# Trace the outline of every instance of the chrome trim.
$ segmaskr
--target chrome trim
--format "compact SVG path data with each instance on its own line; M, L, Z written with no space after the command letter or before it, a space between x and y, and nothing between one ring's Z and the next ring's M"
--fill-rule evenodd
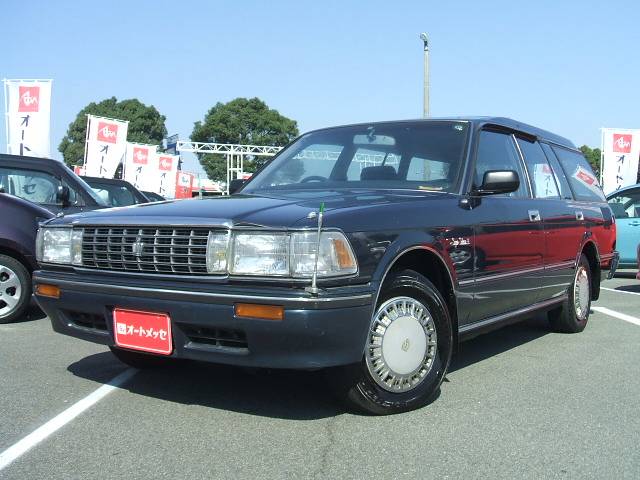
M539 271L553 270L575 266L575 261L568 261L559 263L526 269L483 276L479 278L459 281L459 285L462 286L468 285L476 283L481 283L522 274L533 273Z
M459 334L462 334L497 323L501 322L508 319L531 312L560 303L566 300L567 296L566 294L562 295L562 296L541 302L510 312L505 313L463 326L458 329Z
M199 292L180 290L137 287L133 287L117 285L106 285L102 283L80 282L50 278L42 278L35 276L33 281L40 281L55 284L61 287L77 288L84 291L89 288L93 288L111 290L122 292L158 293L163 294L177 294L184 298L193 297L204 297L210 299L218 299L248 301L289 302L316 303L323 303L339 301L360 300L365 300L372 297L373 293L330 297L297 297L249 295L205 292Z
M473 279L474 283L482 283L510 277L543 271L545 269L544 265L539 267L533 267L525 269L517 270L501 273L488 275Z
M539 222L543 219L542 218L538 210L528 210L528 214L530 222Z

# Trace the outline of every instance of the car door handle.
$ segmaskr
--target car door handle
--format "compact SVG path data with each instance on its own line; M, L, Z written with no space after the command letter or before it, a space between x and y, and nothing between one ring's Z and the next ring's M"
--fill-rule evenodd
M539 222L541 221L541 217L539 211L537 210L530 210L528 211L529 219L532 222Z
M640 221L634 221L632 222L631 222L627 225L634 226L640 226Z
M585 220L584 219L584 215L582 211L576 211L575 214L576 220L581 221Z

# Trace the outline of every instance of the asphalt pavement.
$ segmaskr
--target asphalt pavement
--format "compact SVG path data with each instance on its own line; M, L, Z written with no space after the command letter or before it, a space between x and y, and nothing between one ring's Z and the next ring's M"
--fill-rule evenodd
M600 301L596 302L587 329L579 335L551 334L542 315L463 343L436 401L421 410L388 417L374 417L348 413L328 394L322 372L253 371L221 366L184 363L163 370L132 372L131 378L98 398L95 392L127 369L104 347L53 333L48 320L34 307L22 321L0 327L0 479L136 478L321 478L487 478L640 479L640 323L640 292L640 281L630 276L605 282ZM55 419L57 429L36 441L31 438ZM2 456L16 451L16 445L27 448L2 468ZM69 408L83 407L68 419Z

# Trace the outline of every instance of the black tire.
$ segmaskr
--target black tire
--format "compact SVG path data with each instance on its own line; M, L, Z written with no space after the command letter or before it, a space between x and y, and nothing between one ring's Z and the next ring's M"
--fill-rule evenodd
M139 369L151 369L160 368L169 365L172 361L166 357L127 350L112 346L109 346L110 350L116 358L127 365Z
M0 324L10 323L22 317L28 307L32 292L31 277L29 272L23 264L14 258L6 255L0 255Z
M572 283L568 290L568 297L563 303L561 307L548 312L548 318L553 330L560 333L578 333L583 331L587 324L591 306L592 278L592 274L589 263L585 255L581 254Z
M383 286L374 312L363 359L360 363L343 367L336 367L327 371L329 381L338 395L349 407L361 412L376 415L385 415L405 412L419 408L429 403L436 398L450 363L453 339L450 316L443 297L437 289L427 278L412 270L404 270L391 274ZM394 308L404 297L418 302L426 308L426 312L432 320L427 326L420 322L416 323L419 332L424 333L426 344L424 353L417 369L403 377L389 368L387 372L392 372L408 390L401 390L391 391L392 385L386 383L386 379L392 379L391 374L385 377L385 372L375 377L376 362L387 362L384 356L383 339L388 330L379 335L380 346L376 357L376 344L372 342L376 335L374 327L385 307ZM409 340L409 336L403 340L401 349L409 355L410 344L420 345L420 334ZM406 310L402 310L409 321L416 321L421 315L409 315ZM424 349L414 346L415 350L414 359L419 359ZM401 314L387 325L387 330L394 321L403 318ZM431 329L435 330L435 336L428 336ZM435 338L437 343L433 346L430 342ZM425 372L420 378L417 371ZM404 329L400 339L405 336ZM415 380L414 386L408 386ZM429 367L423 362L430 362ZM409 306L417 304L409 302Z

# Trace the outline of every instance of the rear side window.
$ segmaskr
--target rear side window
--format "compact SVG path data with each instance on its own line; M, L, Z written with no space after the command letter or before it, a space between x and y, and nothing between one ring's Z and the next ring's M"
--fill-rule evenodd
M531 181L534 198L560 198L553 172L541 147L537 141L531 141L517 136L517 141L524 157Z
M590 166L582 154L561 147L553 146L552 148L557 156L570 184L576 199L586 201L606 201L598 181Z
M542 143L540 144L550 164L560 192L560 196L564 199L573 199L573 193L555 154L552 149L548 144Z
M520 182L520 186L518 190L507 195L515 197L528 197L526 185L526 179L522 165L514 143L513 137L508 134L485 130L480 133L478 148L475 167L474 182L475 187L480 187L483 181L485 172L496 170L508 170L517 172Z

